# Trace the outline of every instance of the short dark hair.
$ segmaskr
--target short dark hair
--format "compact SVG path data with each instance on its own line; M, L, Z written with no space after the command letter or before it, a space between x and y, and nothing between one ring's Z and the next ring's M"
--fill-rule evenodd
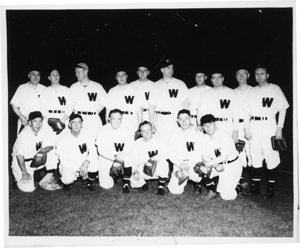
M140 123L138 131L140 132L142 127L145 125L147 125L147 124L151 126L152 129L152 124L148 121L142 121L144 122Z
M114 109L109 112L109 116L110 118L112 114L117 113L119 113L122 117L123 114L121 110L117 109Z
M267 72L265 73L268 74L268 71L266 67L262 65L260 65L256 66L256 69L254 70L255 74L257 70L259 69L263 69Z
M191 116L190 111L186 109L183 109L179 111L177 117L178 119L180 115L181 114L189 114L187 115Z

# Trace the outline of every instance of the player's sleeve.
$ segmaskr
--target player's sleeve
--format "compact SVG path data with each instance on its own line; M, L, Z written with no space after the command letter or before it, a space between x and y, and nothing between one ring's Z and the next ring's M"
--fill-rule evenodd
M285 109L287 109L289 106L289 104L283 92L279 86L277 86L277 93L276 93L278 96L276 103L276 106L278 110Z
M96 145L98 152L102 157L113 160L114 159L114 155L108 148L109 144L108 144L111 138L109 137L110 135L106 128L104 127L106 126L102 126L99 131L96 138Z
M12 104L19 108L21 106L22 102L22 85L20 85L17 89L12 99L11 100L10 104L12 105Z
M179 161L177 154L176 144L178 144L179 140L173 135L172 134L169 140L168 147L169 145L169 158L172 162L173 163L177 165L181 164L180 163L180 159Z
M47 92L47 88L45 88L42 92L40 97L41 107L41 111L43 116L47 119L49 118L48 115L49 114L48 109L48 101Z
M181 102L183 102L187 100L189 101L190 99L190 94L189 90L186 85L183 81L181 81L180 92L180 98Z
M152 106L156 106L157 104L157 100L160 94L159 93L159 84L158 86L157 82L153 84L150 90L149 99L149 104L154 105Z
M87 160L91 162L92 161L96 159L97 159L97 149L95 143L95 141L93 137L90 133L87 132L87 141L88 151L89 151L88 153Z
M99 91L99 96L98 101L99 107L105 107L106 105L107 97L107 93L103 87L103 86L99 84L99 88L98 93Z
M233 90L231 90L231 95L232 95L231 99L232 103L230 104L230 108L232 113L233 119L233 130L238 131L239 129L239 112L238 97L235 91Z
M76 99L76 93L75 86L73 85L69 88L68 95L68 99L66 99L66 110L65 110L67 115L70 116L72 113L73 112Z

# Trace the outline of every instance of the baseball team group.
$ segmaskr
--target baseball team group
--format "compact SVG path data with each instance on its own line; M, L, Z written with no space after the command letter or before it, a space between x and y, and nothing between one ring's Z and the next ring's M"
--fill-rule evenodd
M157 180L157 195L165 195L166 188L170 194L182 194L188 182L193 183L195 195L201 193L203 187L208 190L207 198L220 197L225 200L234 200L238 194L249 195L260 195L262 171L265 164L267 186L263 196L271 199L275 194L276 171L280 161L279 151L272 146L272 140L283 141L282 131L289 104L279 85L268 82L269 72L264 66L257 66L253 73L257 84L254 88L247 83L250 73L245 67L236 70L237 87L233 89L224 85L224 74L217 70L210 73L200 70L195 75L195 86L189 89L183 81L173 77L174 67L172 60L163 58L157 67L162 72L162 78L155 83L147 78L150 72L148 64L140 64L137 69L138 80L127 83L128 74L123 69L115 72L116 84L107 93L101 84L89 79L89 66L82 62L74 66L77 82L68 87L60 84L60 72L56 68L47 75L51 85L47 87L40 84L41 72L36 68L28 73L29 81L19 86L10 102L14 112L18 117L17 138L13 146L11 170L18 189L25 192L33 192L35 188L34 172L42 169L47 171L38 184L44 190L69 190L75 181L80 180L86 184L86 190L94 191L98 187L109 189L122 179L122 192L126 194L133 188L141 188L144 192L149 189L148 181ZM249 167L250 181L243 178L243 169ZM105 124L101 121L100 112L105 109ZM209 79L212 84L212 88L206 84Z

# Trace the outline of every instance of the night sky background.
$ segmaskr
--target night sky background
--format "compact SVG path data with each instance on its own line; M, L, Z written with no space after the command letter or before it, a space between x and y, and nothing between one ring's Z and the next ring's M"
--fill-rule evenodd
M53 69L58 69L61 76L61 84L69 86L77 81L72 66L80 62L86 62L90 68L89 78L102 84L106 91L117 84L114 75L117 70L126 70L128 74L128 83L137 79L136 69L141 64L147 64L151 72L149 76L149 80L158 81L162 75L157 65L163 57L172 59L174 66L174 77L183 80L189 88L195 85L195 72L204 71L208 73L216 69L224 72L226 86L234 88L238 86L235 76L235 70L246 67L250 72L249 84L255 86L254 72L255 66L259 64L265 64L270 72L269 82L277 84L281 87L290 104L287 114L284 132L290 146L292 145L293 97L293 31L293 8L257 8L199 9L137 9L45 10L7 10L8 86L8 96L9 102L18 86L28 81L28 72L34 69L42 71L41 83L48 86L50 81L46 78ZM17 119L9 104L10 148L15 139ZM212 85L208 76L207 84Z

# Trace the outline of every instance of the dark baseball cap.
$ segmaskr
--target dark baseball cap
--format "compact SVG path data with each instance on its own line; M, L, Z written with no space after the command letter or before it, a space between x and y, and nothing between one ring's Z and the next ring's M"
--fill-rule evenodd
M28 119L29 121L34 119L37 118L43 118L42 113L39 111L34 111L30 113L28 117Z
M201 123L201 125L203 125L207 123L215 122L216 121L215 117L211 114L206 115L202 116L200 121Z
M173 63L170 59L166 58L168 59L164 59L160 62L159 67L160 68L164 68L170 66L168 65L173 65Z
M70 122L75 119L78 118L80 118L82 122L83 120L83 119L81 115L79 114L72 113L69 118L69 122Z
M76 68L81 68L87 70L89 70L89 66L88 68L87 64L83 63L79 63L73 67Z

